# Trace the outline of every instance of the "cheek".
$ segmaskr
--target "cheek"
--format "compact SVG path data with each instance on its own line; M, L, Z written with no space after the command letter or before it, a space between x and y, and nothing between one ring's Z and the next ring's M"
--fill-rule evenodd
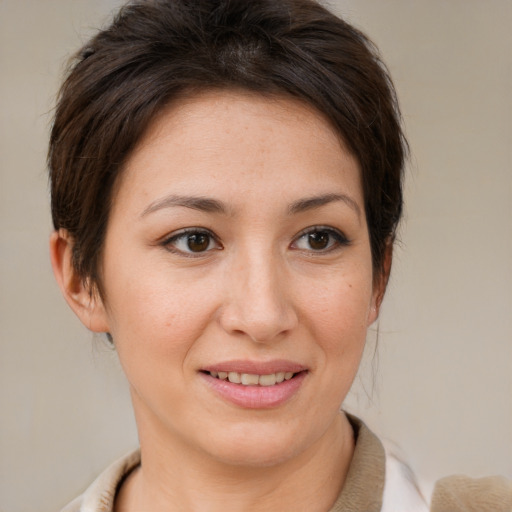
M315 288L317 292L302 295L302 311L303 323L310 334L309 339L315 341L315 366L312 371L315 378L315 401L306 405L313 417L322 418L328 413L332 420L342 406L357 373L366 341L367 323L371 298L371 288L363 274L362 279L353 273L346 277L340 273L328 281L326 279L321 288Z
M319 286L312 286L302 292L303 309L307 310L317 329L324 333L358 333L365 334L372 301L372 289L370 280L356 274L346 276L342 275L336 276Z
M194 342L204 330L212 314L214 307L214 295L204 286L182 282L174 276L155 266L144 268L139 264L135 272L123 272L120 268L110 274L112 278L106 288L109 292L108 300L111 331L122 363L128 373L131 366L141 366L144 362L151 363L157 368L165 361L174 361L176 365L181 365Z
M320 367L328 370L325 374L325 386L336 394L348 389L357 371L365 344L369 314L371 310L372 289L371 280L371 273L365 272L360 273L353 272L345 274L340 273L324 283L322 287L317 289L316 293L303 294L302 309L306 324L321 351L321 358Z

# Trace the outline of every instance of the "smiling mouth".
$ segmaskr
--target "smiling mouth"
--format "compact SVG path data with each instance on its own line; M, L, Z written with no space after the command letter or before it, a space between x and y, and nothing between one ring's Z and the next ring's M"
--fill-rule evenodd
M234 384L239 384L245 386L273 386L292 379L301 372L293 373L295 372L280 372L264 375L244 373L218 371L210 371L205 373L216 379L228 381Z

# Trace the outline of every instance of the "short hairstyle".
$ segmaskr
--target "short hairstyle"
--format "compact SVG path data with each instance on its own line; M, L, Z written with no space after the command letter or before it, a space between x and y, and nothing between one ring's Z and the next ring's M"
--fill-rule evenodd
M400 114L392 82L376 48L366 36L313 0L148 0L126 3L108 27L95 35L75 56L59 94L49 146L48 161L51 185L52 217L55 229L66 228L73 241L73 265L79 276L101 291L100 262L115 183L123 169L123 165L155 116L171 102L187 95L213 89L242 89L263 95L292 97L311 105L325 115L360 164L374 275L382 274L386 247L393 241L402 210L402 177L407 145L401 129Z

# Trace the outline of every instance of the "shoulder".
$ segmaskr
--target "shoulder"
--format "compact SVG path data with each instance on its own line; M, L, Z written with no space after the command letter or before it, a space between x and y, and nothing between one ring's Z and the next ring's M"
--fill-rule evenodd
M431 512L438 512L512 512L512 481L500 476L480 478L472 478L460 475L453 475L439 480L435 485L432 497Z
M472 478L461 475L455 475L444 477L436 482L431 496L426 499L422 494L412 471L391 446L384 443L386 455L386 472L383 499L382 512L512 512L512 482L501 476L496 476L481 478Z
M116 461L112 464L96 478L83 494L71 502L60 511L62 512L112 512L113 508L115 495L120 484L129 473L140 464L140 451L137 450L124 456Z
M81 508L82 500L82 495L75 499L67 505L60 511L62 512L80 512Z

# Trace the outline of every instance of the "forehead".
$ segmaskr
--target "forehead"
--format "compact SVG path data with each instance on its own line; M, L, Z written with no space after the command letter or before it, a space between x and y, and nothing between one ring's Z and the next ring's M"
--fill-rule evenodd
M355 196L361 194L359 165L325 116L307 104L291 98L269 97L238 91L211 91L177 101L159 113L127 161L117 190L122 196L126 189L150 194L161 188L173 188L174 193L189 193L192 187L196 193L210 195L212 191L231 198L245 194L247 199L251 191L260 187L261 183L272 183L283 191L303 195L304 188L320 189L323 194L335 182L342 187L349 188Z

